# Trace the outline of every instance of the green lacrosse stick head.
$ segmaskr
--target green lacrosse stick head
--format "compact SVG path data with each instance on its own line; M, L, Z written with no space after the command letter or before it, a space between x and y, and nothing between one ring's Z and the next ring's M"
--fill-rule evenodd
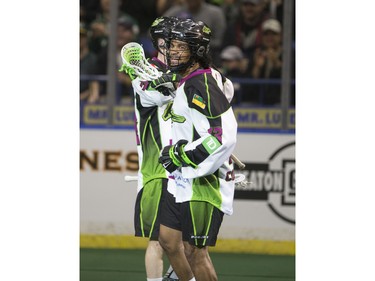
M136 79L137 77L136 73L135 73L134 69L124 64L123 64L119 70L117 71L122 72L123 72L127 74L130 78L132 80Z
M161 75L155 66L153 66L146 60L143 48L139 43L135 42L130 42L123 46L121 52L121 56L123 64L122 69L133 79L132 77L138 77L142 80L148 81L153 80L157 78Z
M135 45L132 45L131 47L124 49L124 51L122 53L122 59L128 62L133 62L140 61L144 58L144 54L143 50L139 44Z

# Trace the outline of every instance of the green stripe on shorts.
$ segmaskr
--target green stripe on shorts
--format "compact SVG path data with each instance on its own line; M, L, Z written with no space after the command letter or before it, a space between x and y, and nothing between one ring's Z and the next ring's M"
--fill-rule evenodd
M206 202L200 201L190 201L190 211L193 228L194 233L195 245L198 246L205 246L208 233L210 229L211 225L212 215L214 208L212 204ZM203 242L201 243L198 242L198 239L203 239Z

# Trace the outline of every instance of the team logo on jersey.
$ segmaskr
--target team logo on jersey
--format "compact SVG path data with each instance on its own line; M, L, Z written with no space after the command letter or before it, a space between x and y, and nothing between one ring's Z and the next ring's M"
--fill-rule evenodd
M203 109L206 107L206 103L201 96L200 96L196 94L194 94L192 101L192 103Z
M185 117L174 114L172 107L173 103L174 102L170 102L167 106L162 116L163 120L165 121L169 119L170 119L174 122L180 123L184 123L186 120L186 118Z

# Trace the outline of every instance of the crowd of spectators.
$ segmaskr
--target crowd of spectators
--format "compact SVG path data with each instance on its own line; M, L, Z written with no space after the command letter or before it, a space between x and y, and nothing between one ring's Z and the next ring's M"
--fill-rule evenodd
M117 33L117 50L120 54L121 47L130 41L137 41L143 45L147 57L152 57L155 53L148 32L152 21L159 16L174 16L204 21L212 29L210 48L213 63L228 77L234 80L235 93L234 104L246 104L272 106L280 106L281 88L281 83L253 83L235 82L236 78L265 79L277 79L281 82L282 64L282 40L283 0L136 0L118 0L119 5ZM107 56L109 33L109 22L110 0L80 0L80 73L91 75L107 75ZM81 101L92 103L105 102L106 92L106 81L88 81L81 78L80 91ZM125 74L118 73L116 89L117 103L128 103L132 101L132 93L130 80ZM294 59L292 65L292 79L294 79ZM121 67L121 58L118 54L118 66ZM293 102L294 100L294 90L291 91Z

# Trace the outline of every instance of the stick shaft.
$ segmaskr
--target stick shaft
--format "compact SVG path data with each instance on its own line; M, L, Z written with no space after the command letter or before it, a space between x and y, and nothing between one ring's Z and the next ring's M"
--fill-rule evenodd
M134 176L126 175L125 174L124 179L127 183L128 182L134 181L138 181L138 176Z
M238 157L237 157L233 154L231 154L231 158L232 160L241 170L245 168L245 164L238 159Z

